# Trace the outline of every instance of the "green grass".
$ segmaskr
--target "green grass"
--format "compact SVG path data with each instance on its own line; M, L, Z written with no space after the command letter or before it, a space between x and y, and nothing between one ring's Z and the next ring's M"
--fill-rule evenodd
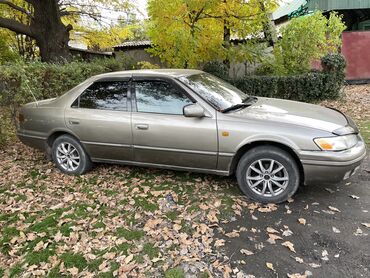
M153 212L158 209L158 205L154 203L148 201L148 199L139 197L135 198L134 197L135 203L136 205L140 207L145 211ZM154 197L153 199L155 199Z
M11 278L20 276L20 275L22 272L22 265L19 263L17 264L11 268L9 273L9 277L11 277Z
M165 273L165 278L184 278L185 276L185 275L182 269L178 268L174 268L167 270Z
M370 146L370 120L368 120L363 122L358 126L360 126L360 130L361 134L365 141L368 146Z
M83 254L74 253L70 252L66 252L60 256L61 261L63 261L66 268L70 268L75 267L79 269L79 271L81 271L86 267L88 266L86 259L81 255Z
M57 216L55 215L52 215L48 216L40 222L36 223L30 227L30 229L31 231L40 233L42 232L46 232L50 229L56 229L56 227L58 223Z
M115 247L114 247L112 251L115 252L122 254L127 256L128 255L128 251L132 246L129 244L127 243L123 243L119 245Z
M10 242L12 238L19 235L19 231L14 227L4 227L2 230L2 234L0 240L0 249L3 254L7 254L10 250Z
M26 255L25 257L25 261L30 265L37 265L41 263L42 262L47 262L50 256L51 256L55 255L55 251L53 247L51 246L43 250L35 252L31 252Z
M144 231L134 230L130 230L122 228L118 228L116 231L118 236L120 237L124 237L125 239L129 241L133 240L137 240L141 239L144 235L145 234Z
M145 243L143 248L143 252L148 255L150 259L152 259L158 257L160 250L159 252L159 248L155 247L154 244L150 243Z

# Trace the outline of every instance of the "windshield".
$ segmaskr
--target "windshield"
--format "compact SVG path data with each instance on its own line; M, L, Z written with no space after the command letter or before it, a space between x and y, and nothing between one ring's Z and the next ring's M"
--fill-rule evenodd
M249 97L244 93L235 87L228 83L210 74L206 73L196 74L197 75L183 76L178 79L188 86L193 90L200 96L211 104L216 108L221 111L237 104L240 104Z

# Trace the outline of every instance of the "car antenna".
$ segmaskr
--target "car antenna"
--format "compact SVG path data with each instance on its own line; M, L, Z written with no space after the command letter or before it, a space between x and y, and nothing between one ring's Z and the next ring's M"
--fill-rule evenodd
M27 83L25 84L27 88L32 95L36 103L36 106L38 106L38 101L32 91Z

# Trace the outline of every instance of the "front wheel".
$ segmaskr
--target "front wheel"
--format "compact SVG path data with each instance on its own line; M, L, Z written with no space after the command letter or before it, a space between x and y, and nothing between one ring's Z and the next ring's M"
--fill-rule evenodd
M67 135L62 135L55 140L52 147L52 157L54 162L59 169L63 172L69 174L76 175L80 175L85 173L92 168L92 163L88 155L83 148L79 142L74 137Z
M279 148L272 146L260 146L252 149L243 155L238 164L236 174L239 186L242 192L253 200L263 203L280 203L285 201L295 194L299 186L300 178L299 170L296 162L292 156L287 152Z

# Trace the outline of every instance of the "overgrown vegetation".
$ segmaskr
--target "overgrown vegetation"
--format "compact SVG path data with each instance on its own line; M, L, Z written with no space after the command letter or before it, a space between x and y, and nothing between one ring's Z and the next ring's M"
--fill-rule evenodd
M239 80L228 80L243 91L251 95L266 97L278 98L302 101L307 102L316 102L324 100L334 99L338 98L341 94L345 79L344 71L346 64L344 57L339 54L329 54L322 58L322 62L323 71L313 71L297 75L283 76L274 75L250 76L246 76ZM227 70L225 66L221 63L208 63L204 68L204 70L224 79L228 79Z
M268 57L264 64L267 69L269 65L271 73L278 75L294 75L308 72L311 68L312 62L321 58L330 53L338 53L342 43L341 36L342 32L347 28L342 21L342 17L335 13L331 13L329 18L326 18L321 12L317 12L311 15L292 19L288 25L283 29L281 38L274 48L273 54L274 60Z
M17 106L34 100L34 96L38 100L56 97L64 93L88 78L94 75L123 69L120 63L113 59L104 59L102 60L95 60L89 63L78 61L62 64L56 64L37 62L28 63L22 62L0 66L0 88L2 97L0 100L0 106Z

